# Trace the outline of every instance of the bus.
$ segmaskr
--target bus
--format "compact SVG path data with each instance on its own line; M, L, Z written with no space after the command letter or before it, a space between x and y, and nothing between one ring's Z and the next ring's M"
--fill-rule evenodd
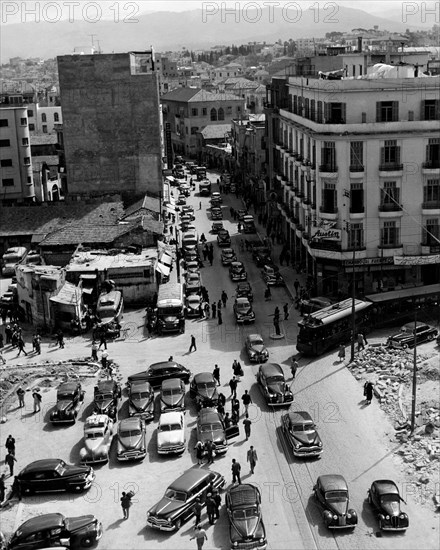
M437 320L439 316L440 292L440 284L413 287L369 295L363 300L355 299L355 321L356 331L361 330L364 334L369 332L373 327L380 327L399 324L413 319L415 310L420 310L420 316L427 315ZM338 303L321 309L305 317L299 324L299 332L297 342L297 350L306 355L319 355L339 345L350 341L353 323L352 314L352 299L350 298Z

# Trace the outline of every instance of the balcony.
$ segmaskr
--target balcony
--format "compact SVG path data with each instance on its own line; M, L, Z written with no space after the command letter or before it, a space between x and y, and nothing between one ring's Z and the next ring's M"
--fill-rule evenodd
M362 165L350 165L349 168L349 173L351 178L362 178L364 173L364 166Z
M379 176L388 177L397 176L395 177L403 175L403 164L393 163L386 163L384 164L380 164L379 167Z
M439 160L436 160L432 161L422 162L422 173L426 175L438 175L440 172L440 162Z
M338 208L336 207L324 206L320 206L319 210L321 214L321 218L328 220L335 221L338 219Z
M394 203L384 203L378 206L379 212L397 212L402 210L402 205Z
M324 177L335 177L337 176L338 168L336 165L332 164L322 164L324 165L319 165L319 171L321 176Z
M440 216L440 201L430 201L426 202L422 202L422 214L425 215L435 215Z

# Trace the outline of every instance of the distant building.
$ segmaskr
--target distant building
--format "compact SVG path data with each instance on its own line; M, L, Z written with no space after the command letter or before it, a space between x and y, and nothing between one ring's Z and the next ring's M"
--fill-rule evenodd
M75 55L57 57L63 112L64 151L67 174L67 194L71 196L98 196L117 191L130 197L148 194L159 197L162 189L162 148L158 85L158 77L154 65L154 52L150 51L115 54Z

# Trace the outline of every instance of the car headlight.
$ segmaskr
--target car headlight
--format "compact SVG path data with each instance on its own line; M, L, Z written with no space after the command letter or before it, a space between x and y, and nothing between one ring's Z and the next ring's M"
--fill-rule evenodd
M322 447L322 445L323 445L321 441L318 443L319 448L320 447Z
M333 519L336 520L337 520L337 515L335 515L337 514L333 515Z
M405 513L404 515L403 513L399 515L399 518L403 520L404 518L405 520Z
M350 513L347 513L347 517L346 515L347 519L351 519L351 517L352 517Z
M238 546L238 542L236 540L233 544L233 546L236 546L234 547Z
M388 520L390 519L390 517L388 514L385 519Z
M146 516L148 520L150 518L151 514L150 512L147 512L147 516Z
M264 543L264 539L262 536L259 540L260 543Z

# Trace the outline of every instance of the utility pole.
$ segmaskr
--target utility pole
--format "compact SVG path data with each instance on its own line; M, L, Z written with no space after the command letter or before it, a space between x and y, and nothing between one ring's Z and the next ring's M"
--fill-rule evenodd
M411 421L411 435L414 431L415 427L416 398L417 380L417 342L416 338L417 334L416 332L417 324L417 307L416 305L414 315L414 342L413 365L412 392L412 398Z
M355 293L355 278L356 274L355 270L356 248L356 243L354 239L353 244L352 269L352 324L351 347L351 353L350 362L353 362L355 357L355 338L356 326Z

